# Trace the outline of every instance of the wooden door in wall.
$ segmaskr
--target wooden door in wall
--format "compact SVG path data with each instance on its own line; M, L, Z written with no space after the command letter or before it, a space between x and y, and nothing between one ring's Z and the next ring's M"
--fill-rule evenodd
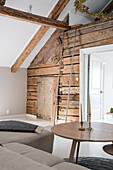
M39 77L38 80L38 95L37 110L37 114L39 118L42 118L47 120L51 120L52 118L53 102L53 78L51 77Z
M90 81L89 90L91 102L91 107L92 121L97 120L99 120L103 118L103 94L104 96L103 91L104 93L103 88L103 66L102 62L92 57L92 55L90 55Z

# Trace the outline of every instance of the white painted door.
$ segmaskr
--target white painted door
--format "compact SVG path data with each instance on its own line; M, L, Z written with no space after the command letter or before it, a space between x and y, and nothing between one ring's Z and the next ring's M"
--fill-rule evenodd
M92 121L97 120L99 120L103 118L103 100L104 102L103 97L104 93L103 88L103 63L100 61L92 57L94 56L90 55L90 78L89 91L91 103L91 107Z

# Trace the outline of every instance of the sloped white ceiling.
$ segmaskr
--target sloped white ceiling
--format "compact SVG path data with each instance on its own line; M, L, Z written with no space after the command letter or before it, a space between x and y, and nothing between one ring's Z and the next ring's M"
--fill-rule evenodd
M18 21L10 18L2 17L0 15L0 66L5 67L11 67L26 46L30 41L34 35L38 30L41 26L37 25L21 21ZM59 0L7 0L6 2L6 6L24 11L29 12L29 7L32 3L32 13L43 16L48 16L51 11L58 1ZM28 57L22 65L22 67L26 68L28 67L30 63L48 39L54 30L55 29L51 28L49 30L43 38ZM92 12L98 12L102 10L102 8L111 0L90 0L86 3L88 7L89 6ZM69 11L73 8L74 0L70 0L70 2L61 14L59 18L59 20L63 20L63 19Z
M38 25L32 24L27 22L19 21L9 18L0 16L0 66L7 67L11 67L14 62L18 57L31 39L40 26ZM32 13L34 13L43 16L48 16L49 13L52 9L55 4L56 4L57 0L7 0L6 2L6 6L11 7L17 9L23 10L24 11L29 12L29 5L33 4L32 5ZM24 65L23 67L25 67Z

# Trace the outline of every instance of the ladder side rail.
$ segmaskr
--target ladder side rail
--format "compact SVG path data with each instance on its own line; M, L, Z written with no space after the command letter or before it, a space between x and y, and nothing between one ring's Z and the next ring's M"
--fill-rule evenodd
M71 69L70 76L69 85L69 89L68 94L67 103L66 116L65 122L67 122L67 117L68 111L69 103L70 89L71 83L72 73L73 65L74 53L75 49L76 35L76 28L75 30L75 36L73 49L72 58Z
M55 126L56 113L57 105L58 97L59 85L60 79L61 67L62 61L63 51L64 37L64 33L63 31L63 35L62 48L61 55L59 68L59 72L57 85L56 94L55 106L54 117L54 124Z

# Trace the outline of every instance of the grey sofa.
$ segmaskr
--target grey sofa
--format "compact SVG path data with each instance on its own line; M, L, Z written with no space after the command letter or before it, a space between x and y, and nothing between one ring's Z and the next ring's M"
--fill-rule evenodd
M33 147L39 149L43 150L47 152L52 153L53 145L54 135L52 134L53 133L45 129L43 129L41 133L41 134L34 133L30 133L16 132L8 132L0 131L0 143L3 144L14 142L19 143L25 144Z
M22 170L20 169L27 170L86 170L88 169L75 164L69 163L64 162L62 159L56 157L49 153L45 152L41 150L36 149L26 145L17 143L6 143L8 144L4 144L3 147L0 147L0 170Z

